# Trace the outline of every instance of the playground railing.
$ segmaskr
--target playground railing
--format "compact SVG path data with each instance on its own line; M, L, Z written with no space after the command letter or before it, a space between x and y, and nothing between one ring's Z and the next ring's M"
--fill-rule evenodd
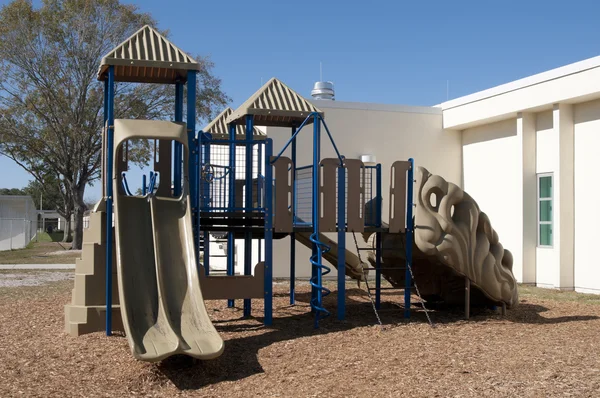
M199 168L200 182L199 208L201 212L264 212L264 170L263 172L265 140L211 140L204 137L201 144L202 158ZM252 169L251 174L252 206L246 206L246 195L248 179L246 171L246 154L249 147L252 152ZM230 154L233 146L235 150L232 163ZM232 202L230 193L233 188L234 193Z

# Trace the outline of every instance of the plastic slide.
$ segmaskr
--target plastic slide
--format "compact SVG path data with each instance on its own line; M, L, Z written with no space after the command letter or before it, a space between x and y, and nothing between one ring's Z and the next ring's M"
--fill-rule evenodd
M117 261L123 322L134 357L146 361L158 361L174 354L185 354L201 359L210 359L220 355L224 347L223 341L209 319L204 303L196 269L189 206L186 201L158 197L144 198L117 196L115 207Z
M224 344L207 314L197 273L187 179L184 177L183 194L178 198L157 196L153 193L145 197L128 196L118 189L118 177L113 179L116 194L114 205L116 254L120 304L122 321L131 350L136 359L153 362L158 361L175 354L184 354L200 359L209 359L217 357L223 352ZM127 139L138 137L177 140L186 148L187 138L185 125L159 121L115 120L115 148L119 148L119 144ZM115 150L116 160L119 153Z

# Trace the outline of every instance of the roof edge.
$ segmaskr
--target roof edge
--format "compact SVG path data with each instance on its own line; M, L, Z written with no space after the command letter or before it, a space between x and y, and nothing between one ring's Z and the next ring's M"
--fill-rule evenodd
M503 84L484 90L480 91L435 105L434 107L439 107L443 110L449 109L497 96L528 87L582 72L600 67L600 56L590 58L566 65Z

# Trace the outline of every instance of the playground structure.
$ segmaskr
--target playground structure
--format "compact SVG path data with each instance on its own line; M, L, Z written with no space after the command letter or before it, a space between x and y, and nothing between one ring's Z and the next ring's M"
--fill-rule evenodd
M322 299L331 293L322 282L331 269L325 262L337 267L337 319L345 319L346 277L365 281L370 270L375 272L374 306L380 308L383 277L404 291L404 314L410 317L412 294L417 282L425 299L439 297L449 302L458 301L459 291L468 312L473 283L476 302L506 308L518 303L510 253L502 248L492 228L473 200L458 187L415 166L412 159L391 164L389 225L382 222L383 191L380 164L372 165L342 156L320 110L277 79L271 79L235 111L226 110L204 131L196 131L195 93L198 64L149 26L145 26L103 58L98 77L105 85L102 180L104 199L96 205L84 236L84 254L77 264L72 303L65 308L66 330L74 336L104 329L109 336L113 330L124 330L134 356L140 360L157 361L177 353L207 360L221 354L224 346L205 309L204 300L227 300L229 308L242 299L245 318L252 314L252 299L264 299L264 325L273 323L273 241L290 235L290 304L294 303L296 241L311 248L311 306L315 327L330 314ZM114 119L114 84L118 81L175 85L174 122ZM129 144L143 139L155 142L154 168L139 197L130 193L126 177ZM290 128L290 138L284 147L274 152L272 140L258 131L255 126L273 126ZM300 133L312 135L312 162L306 166L297 164L297 139ZM219 259L211 251L211 242L226 244L226 276L211 273L211 262ZM243 240L243 275L235 275L235 239ZM363 234L362 246L352 243L357 254L347 248L346 233ZM336 158L321 158L321 143L332 144ZM414 171L418 170L416 213L413 217ZM183 123L184 85L187 84L187 118ZM429 197L436 192L437 203L432 205ZM337 233L337 242L323 234ZM370 263L360 261L363 251Z

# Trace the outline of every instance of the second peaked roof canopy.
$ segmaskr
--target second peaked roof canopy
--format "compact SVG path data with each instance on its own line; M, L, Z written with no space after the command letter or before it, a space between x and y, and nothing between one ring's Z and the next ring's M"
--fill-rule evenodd
M174 83L178 81L183 82L187 81L187 70L200 71L200 64L173 44L149 25L145 25L126 40L112 50L102 58L98 74L98 81L107 79L109 66L115 66L115 81L151 83Z
M254 124L262 126L296 127L300 125L310 113L316 112L322 114L322 112L311 103L276 78L272 78L231 114L227 119L227 123L245 124L245 117L248 115L254 115Z
M224 110L205 127L203 128L203 132L212 134L214 138L221 139L225 139L229 138L229 130L226 121L227 119L233 112L232 108L228 107ZM245 137L245 127L241 125L236 125L236 139ZM253 129L253 136L264 136L265 134L260 130L255 127Z

